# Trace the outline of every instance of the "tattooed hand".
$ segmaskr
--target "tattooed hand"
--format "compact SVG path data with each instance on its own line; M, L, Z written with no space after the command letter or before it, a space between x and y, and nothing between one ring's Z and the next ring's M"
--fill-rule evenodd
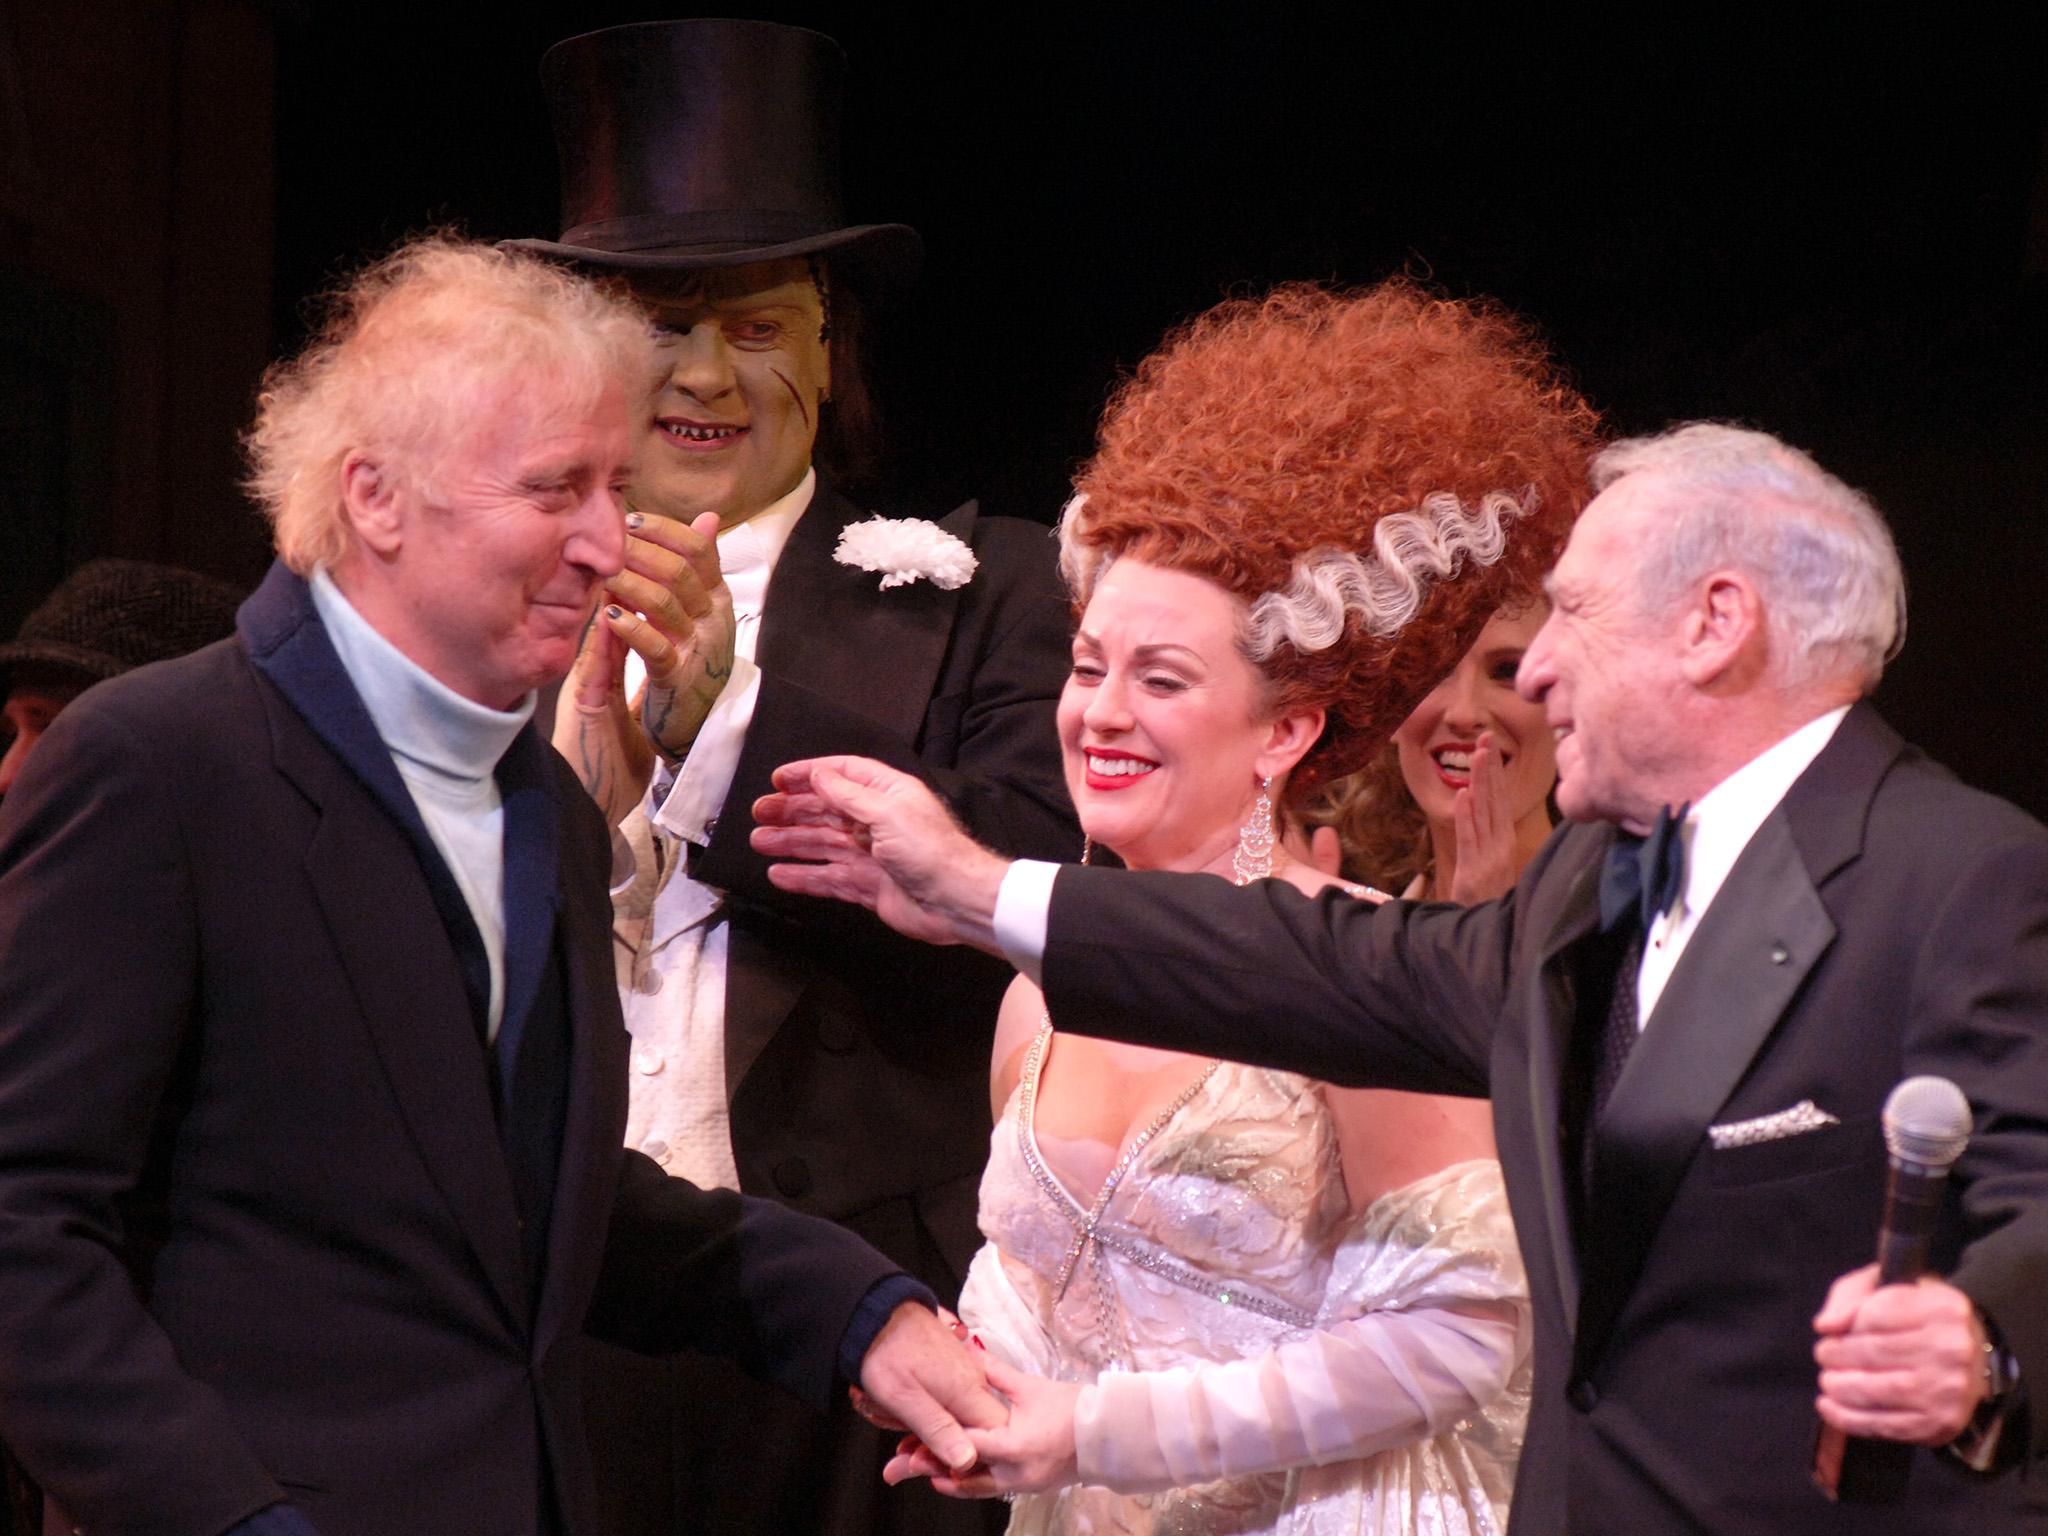
M735 621L730 593L722 578L715 539L718 527L717 514L704 514L688 525L666 518L629 513L625 568L607 585L615 601L600 611L600 620L645 661L648 681L638 703L639 721L654 749L673 763L687 754L703 722L731 676L735 646Z
M629 513L625 568L607 584L610 600L600 609L570 677L554 733L556 743L615 825L638 803L652 774L654 751L675 762L685 755L732 672L735 628L731 598L717 563L717 515L707 513L688 525L664 518ZM628 648L642 656L648 677L634 708L623 694L624 657Z
M628 647L600 616L590 624L558 702L552 738L555 746L574 768L586 789L613 827L621 824L643 796L653 771L654 751L635 721L624 692L624 661Z

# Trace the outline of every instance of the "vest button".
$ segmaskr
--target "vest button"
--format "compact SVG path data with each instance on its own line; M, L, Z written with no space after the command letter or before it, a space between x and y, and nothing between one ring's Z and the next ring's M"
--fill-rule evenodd
M1600 1394L1595 1384L1590 1379L1580 1378L1570 1384L1567 1391L1567 1399L1571 1406L1582 1413L1590 1413L1600 1402Z
M807 1161L800 1157L791 1157L776 1164L772 1171L772 1178L777 1189L785 1198L796 1199L801 1198L809 1193L813 1186L812 1174Z

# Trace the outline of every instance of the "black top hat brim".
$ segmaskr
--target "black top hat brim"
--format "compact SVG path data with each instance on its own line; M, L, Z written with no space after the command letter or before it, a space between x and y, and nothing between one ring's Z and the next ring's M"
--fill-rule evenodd
M706 270L816 255L827 259L834 273L865 293L883 292L909 285L922 265L922 240L912 227L894 223L859 225L770 242L730 241L650 244L625 249L561 240L528 238L503 241L502 246L596 270L621 273Z

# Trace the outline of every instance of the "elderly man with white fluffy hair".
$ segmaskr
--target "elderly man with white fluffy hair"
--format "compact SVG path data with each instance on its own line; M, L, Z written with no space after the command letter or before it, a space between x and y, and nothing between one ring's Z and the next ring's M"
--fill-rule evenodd
M1537 1390L1512 1513L1517 1534L2038 1531L2048 1494L2015 1471L2048 1456L2048 1418L2028 1403L2048 1367L2048 830L2011 806L1960 784L1895 735L1866 700L1904 633L1903 580L1888 531L1870 503L1798 451L1760 432L1702 423L1610 447L1595 463L1596 496L1548 583L1553 608L1516 680L1557 734L1563 826L1503 900L1473 908L1306 898L1274 880L1240 891L1203 878L1005 862L969 844L912 783L859 759L788 765L754 835L788 887L867 902L907 932L999 950L1041 983L1058 1028L1256 1062L1345 1084L1488 1096L1534 1297ZM1932 1218L1931 1277L1883 1285L1870 1259L1887 1195L1880 1108L1901 1078L1949 1078L1967 1098L1973 1131ZM1831 1506L1811 1476L1816 1417L1853 1446Z
M700 1190L622 1148L628 1061L610 955L607 830L573 774L530 725L537 691L561 678L626 541L619 493L645 423L655 364L644 318L627 303L539 259L438 237L406 246L349 283L311 347L269 375L251 442L253 488L275 527L279 560L226 642L97 687L57 719L0 812L0 1432L47 1491L61 1529L174 1536L441 1531L566 1536L596 1528L579 1385L584 1331L643 1351L716 1350L822 1407L852 1382L966 1460L961 1421L992 1424L1005 1414L921 1287L839 1228L728 1192Z

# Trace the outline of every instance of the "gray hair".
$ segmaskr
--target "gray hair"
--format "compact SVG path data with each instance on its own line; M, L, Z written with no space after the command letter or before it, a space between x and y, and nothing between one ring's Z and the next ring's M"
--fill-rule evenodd
M342 466L352 452L368 453L425 487L451 448L503 404L506 388L553 392L542 397L575 412L593 408L607 386L617 385L635 402L651 393L657 366L645 318L629 301L566 269L529 255L439 234L415 239L353 277L331 300L329 320L299 357L274 365L265 376L255 422L246 439L250 490L272 524L278 556L300 575L333 565L348 553L351 538L342 507Z
M1709 571L1733 567L1750 576L1762 598L1779 680L1798 687L1850 674L1867 694L1904 642L1906 611L1903 573L1889 530L1869 499L1820 467L1809 455L1764 432L1700 421L1613 444L1595 456L1589 473L1596 494L1631 474L1655 474L1666 515L1644 539L1638 579L1640 612L1668 611Z

